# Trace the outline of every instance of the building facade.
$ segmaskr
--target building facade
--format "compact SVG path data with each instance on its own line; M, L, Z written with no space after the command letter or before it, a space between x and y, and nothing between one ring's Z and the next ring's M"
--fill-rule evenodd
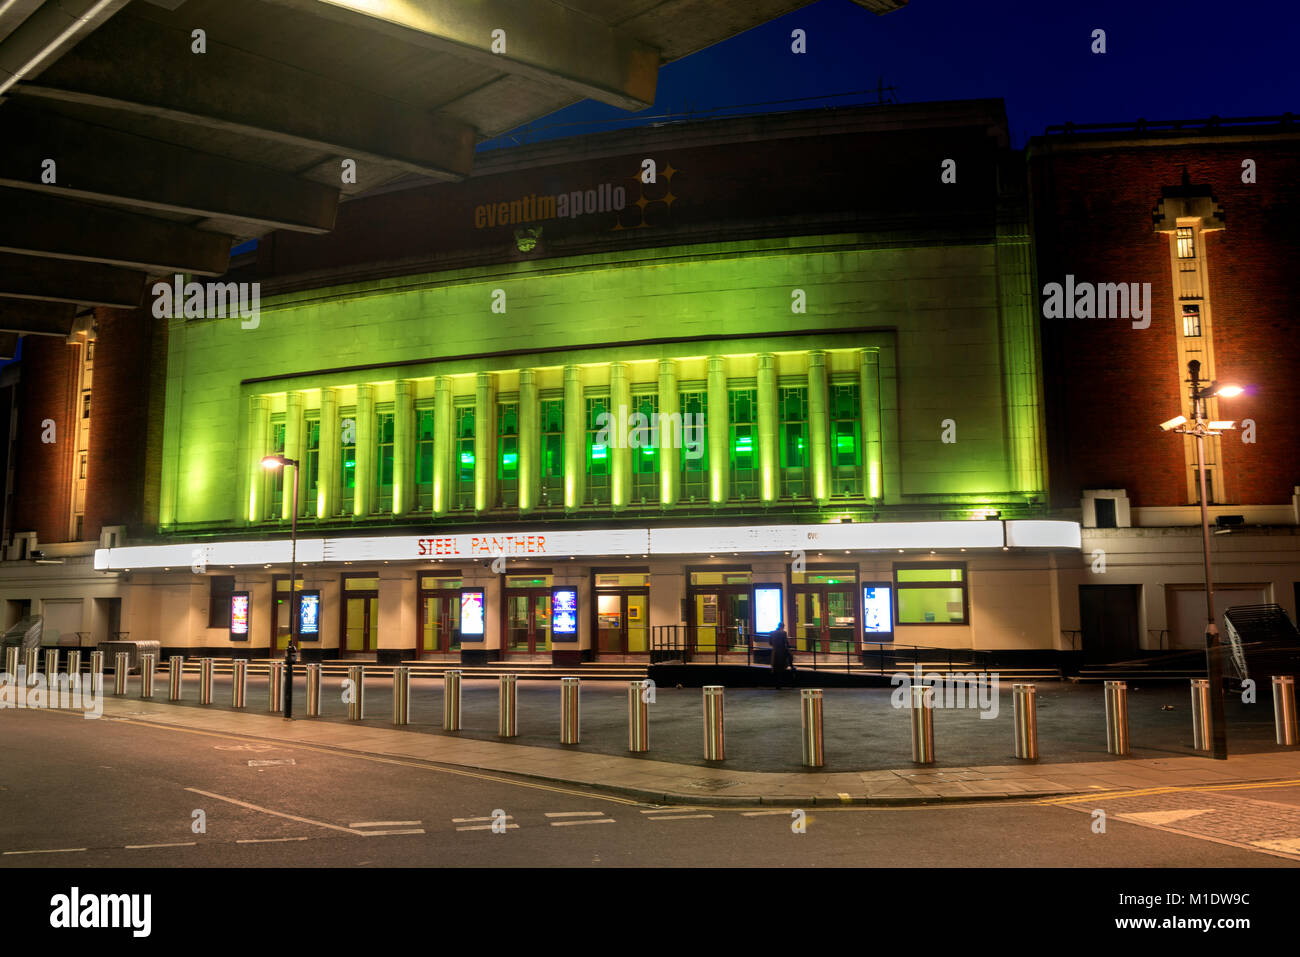
M284 646L289 630L290 562L294 560L313 654L401 660L440 655L483 661L524 654L565 662L647 654L657 641L731 650L783 620L801 649L854 655L874 642L1043 654L1063 648L1058 576L1079 563L1078 521L1049 515L1037 310L1023 164L1009 148L1001 103L979 101L771 115L629 131L485 154L467 181L384 191L343 205L335 232L318 238L275 233L222 282L259 283L260 309L247 315L187 313L167 276L146 308L101 319L98 336L135 325L134 361L112 360L123 381L103 427L91 419L89 488L79 541L35 540L60 566L33 566L12 552L3 579L8 619L68 600L91 641L119 631L188 652L261 656ZM280 455L298 467L266 469L263 459ZM36 524L19 508L14 529ZM134 429L120 406L133 397Z

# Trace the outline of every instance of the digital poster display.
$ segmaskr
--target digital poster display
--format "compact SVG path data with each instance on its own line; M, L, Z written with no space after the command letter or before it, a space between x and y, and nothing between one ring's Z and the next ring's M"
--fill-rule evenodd
M875 636L875 640L890 640L886 637L893 634L892 585L871 584L863 586L863 617L864 631L868 637Z
M320 590L306 590L298 593L298 611L297 634L302 640L318 640L320 629Z
M577 589L572 587L559 587L552 589L551 606L551 632L553 641L577 641Z
M467 589L460 592L460 631L462 638L472 641L481 639L484 634L484 589Z
M778 585L756 585L754 589L755 611L755 630L757 634L770 634L776 631L781 625L783 620L782 607L782 588Z
M250 593L246 591L231 593L230 640L235 641L249 641L250 615Z

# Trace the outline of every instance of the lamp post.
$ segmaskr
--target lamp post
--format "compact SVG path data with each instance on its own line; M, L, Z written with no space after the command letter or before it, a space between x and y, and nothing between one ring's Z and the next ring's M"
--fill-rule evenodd
M1202 387L1200 377L1200 361L1191 359L1188 364L1192 420L1180 415L1161 424L1161 430L1194 436L1196 445L1205 582L1207 624L1205 634L1205 644L1210 693L1212 752L1215 759L1227 759L1226 728L1222 690L1222 652L1213 601L1213 584L1204 443L1207 436L1215 436L1235 428L1235 421L1206 420L1205 400L1215 396L1232 397L1244 391L1238 386L1220 386L1216 380Z
M290 634L286 657L290 664L286 667L284 698L284 716L292 719L292 661L297 657L296 636L297 609L295 600L297 595L296 582L296 523L298 507L298 477L299 461L279 454L263 457L261 465L270 470L291 467L295 470L292 493L291 528L291 561L289 581L290 603Z

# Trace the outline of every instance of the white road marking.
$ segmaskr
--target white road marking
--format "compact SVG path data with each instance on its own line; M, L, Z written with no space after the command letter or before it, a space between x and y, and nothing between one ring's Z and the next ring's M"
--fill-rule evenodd
M587 819L580 819L549 822L551 826L563 826L606 823L615 823L615 819L607 818L595 819L589 818Z
M309 839L306 837L290 837L286 838L266 839L238 839L235 843L244 844L304 841Z
M358 831L354 829L268 809L250 803L204 791L199 789L187 787L187 791L209 797L249 809L275 816L356 835L366 835L367 832Z
M493 821L495 818L488 816L478 817L453 818L452 823L466 823L488 821ZM513 815L505 815L504 819L509 820L513 819Z
M569 812L545 812L545 816L549 818L562 817L596 817L603 816L605 812L595 811L571 811Z
M124 849L144 849L189 846L197 846L197 842L180 842L178 843L165 843L138 845L126 845Z
M415 820L411 821L383 821L361 822L352 823L348 826L355 828L393 826L412 826L422 824L421 820Z
M790 816L792 809L765 810L759 811L741 812L741 816L758 816L779 815Z
M459 826L455 829L458 831L468 831L491 830L495 826L489 823L484 825L477 825ZM521 826L517 824L507 824L503 826L507 829L517 829ZM586 822L576 822L579 823L588 823Z
M88 849L84 848L49 849L41 850L8 851L3 852L4 856L13 855L38 854L66 853L83 852Z
M295 759L289 758L285 759L255 759L247 761L248 767L264 767L282 765L296 765Z
M360 835L368 837L376 836L422 834L426 833L422 827L417 829L408 829L381 831L360 831L354 832Z
M664 816L647 817L645 820L653 821L666 820L672 821L679 820L713 818L712 814L697 814L695 815L686 815Z

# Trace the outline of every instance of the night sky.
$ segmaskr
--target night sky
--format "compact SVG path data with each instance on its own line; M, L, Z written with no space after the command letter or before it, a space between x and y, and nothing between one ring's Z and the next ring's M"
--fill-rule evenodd
M803 98L802 102L744 107L738 114L875 101L877 81L896 87L897 102L996 97L1005 99L1015 147L1052 124L1276 115L1300 110L1300 5L1293 1L1212 3L1207 0L1093 0L1076 4L1059 0L914 0L903 9L879 18L848 0L823 0L661 68L655 107L637 115L587 100L535 122L532 140L594 132L634 124L636 117ZM807 32L807 54L792 55L790 33L797 27ZM1106 54L1091 53L1091 35L1095 28L1106 30ZM836 97L832 95L870 89L870 96Z

